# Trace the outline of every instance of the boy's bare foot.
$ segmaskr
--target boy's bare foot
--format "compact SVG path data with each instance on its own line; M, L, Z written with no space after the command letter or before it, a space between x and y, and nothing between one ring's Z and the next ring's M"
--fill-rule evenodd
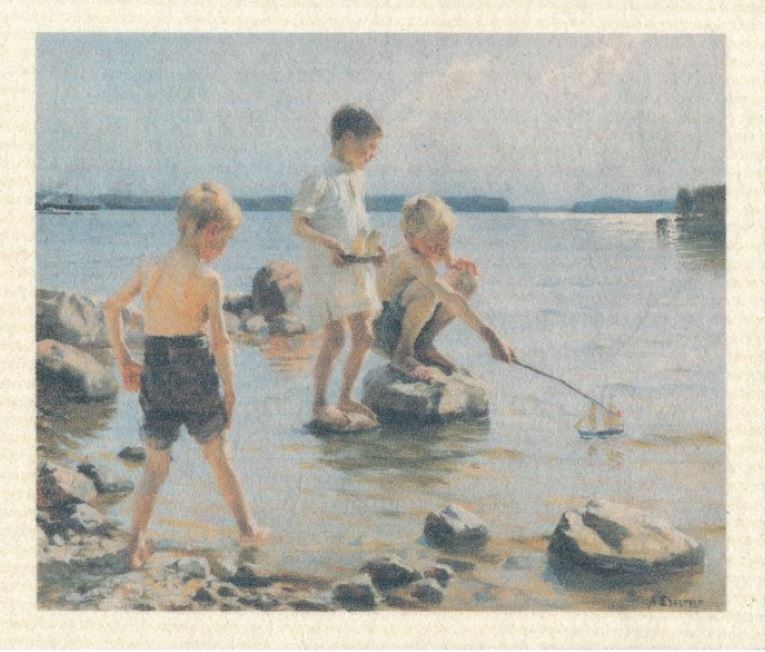
M240 548L258 548L268 541L272 533L270 529L262 527L255 527L248 533L242 533L239 537L239 544Z
M439 376L442 372L435 368L423 365L419 365L405 373L408 377L422 382L429 383L439 380Z
M359 414L367 417L374 422L377 423L377 415L367 406L357 401L348 398L346 399L341 399L338 403L338 408L346 413Z
M323 406L314 409L314 416L315 420L323 425L326 425L338 428L342 428L348 426L350 423L350 419L346 413L340 409L334 406Z
M147 541L142 537L131 537L127 550L128 562L129 568L134 571L142 568L148 560L153 551L153 546L151 542Z

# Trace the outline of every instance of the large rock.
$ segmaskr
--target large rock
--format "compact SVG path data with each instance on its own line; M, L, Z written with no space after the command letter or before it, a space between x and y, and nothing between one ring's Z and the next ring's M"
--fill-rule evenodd
M72 469L45 461L38 469L37 482L37 508L42 509L47 509L93 501L97 497L97 492L92 480Z
M572 510L564 513L550 540L548 554L555 567L562 570L584 570L604 574L630 575L644 579L648 579L668 573L689 570L703 566L704 554L702 546L693 539L674 528L669 523L642 510L600 499L590 499L584 511Z
M36 340L54 339L67 344L82 346L109 346L100 303L90 298L69 292L41 289L36 290Z
M432 512L427 515L424 530L424 534L430 542L437 546L445 548L467 548L474 549L479 548L485 544L489 536L488 528L480 519L469 511L459 506L452 504L447 507L437 514Z
M429 383L412 380L388 365L375 368L367 373L363 381L363 395L362 402L371 408L383 420L429 421L444 421L453 419L485 417L488 413L488 402L486 388L482 382L461 371L457 371L450 375L440 374L439 380Z
M253 279L252 292L252 310L263 315L268 320L295 308L299 305L302 292L302 279L300 269L294 264L283 261L278 261L269 263L257 271Z
M36 371L38 384L42 390L49 386L55 386L56 390L62 392L68 399L76 401L94 401L112 398L118 393L119 386L112 370L101 363L88 353L66 344L48 339L37 343Z

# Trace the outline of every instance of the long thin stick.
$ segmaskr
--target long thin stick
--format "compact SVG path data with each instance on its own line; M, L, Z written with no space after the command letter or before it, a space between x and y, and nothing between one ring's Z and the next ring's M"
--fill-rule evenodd
M599 401L583 392L562 379L540 370L536 368L521 362L516 359L514 361L514 365L522 367L532 372L556 381L562 384L568 388L598 405L611 414L617 414L617 412L609 408Z

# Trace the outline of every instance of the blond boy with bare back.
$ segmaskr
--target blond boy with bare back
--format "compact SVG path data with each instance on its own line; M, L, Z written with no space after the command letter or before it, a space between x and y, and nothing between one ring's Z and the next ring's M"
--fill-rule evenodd
M162 258L141 265L134 275L106 304L104 310L109 337L127 390L140 391L139 400L144 417L141 433L146 446L144 472L135 497L131 537L127 552L131 569L141 568L150 555L146 532L158 493L169 471L171 459L170 448L177 439L181 424L196 439L215 476L219 489L234 516L243 542L248 545L263 541L266 531L256 527L246 505L241 485L232 465L230 450L225 436L230 424L235 402L231 346L223 320L221 279L208 265L222 254L242 219L241 210L225 188L217 183L204 182L184 193L177 210L178 244ZM122 332L122 309L140 293L143 299L145 340L144 365L139 365L127 351Z
M391 358L392 365L411 378L427 382L436 380L440 372L451 374L456 368L455 364L438 351L433 344L435 338L454 318L461 319L486 341L493 358L507 363L515 360L514 351L469 307L468 300L477 286L478 271L474 262L464 259L455 259L451 250L451 237L457 221L452 211L440 198L429 195L419 195L406 201L402 212L401 227L405 241L392 252L378 274L378 292L383 304L383 311L374 324L376 345ZM443 262L448 269L442 277L438 275L436 266Z

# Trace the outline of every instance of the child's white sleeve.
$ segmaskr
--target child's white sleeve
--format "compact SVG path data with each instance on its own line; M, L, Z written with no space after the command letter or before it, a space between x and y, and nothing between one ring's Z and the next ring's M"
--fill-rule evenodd
M327 183L326 178L318 174L311 174L302 181L299 191L292 204L292 211L310 217L315 213L321 202L326 192L326 187Z

